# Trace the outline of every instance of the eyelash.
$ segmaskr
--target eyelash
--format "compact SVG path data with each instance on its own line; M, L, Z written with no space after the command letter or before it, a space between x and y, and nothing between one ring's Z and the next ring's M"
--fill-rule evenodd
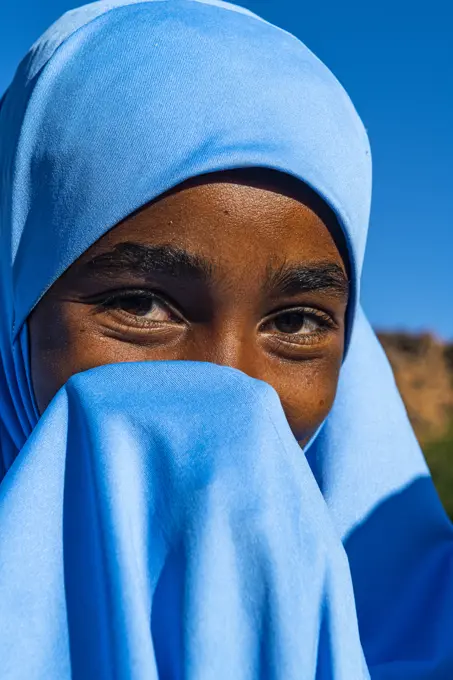
M121 290L123 291L114 292L103 298L99 298L94 302L97 302L96 311L108 311L121 303L121 301L135 299L145 299L150 302L155 301L169 310L174 318L171 323L180 322L184 320L181 314L177 312L174 305L165 296L143 290ZM149 320L144 325L155 324L160 323L155 321L150 322ZM134 316L135 315L124 312L130 316ZM164 324L169 322L160 322Z
M286 308L273 313L268 319L261 324L261 329L283 316L290 314L300 315L301 319L314 321L319 325L317 329L308 333L285 333L276 331L274 335L279 334L281 344L305 345L312 344L328 332L337 328L337 325L329 314L321 310L308 307L294 307L292 308Z
M305 319L314 320L320 327L314 331L304 334L276 332L272 335L280 335L282 344L305 345L314 343L323 335L338 327L331 316L322 310L306 307L292 307L274 311L259 327L264 330L267 326L281 317L290 314L298 314ZM164 296L144 290L124 290L113 292L102 298L91 301L97 303L95 311L104 312L119 307L121 301L132 299L145 299L150 302L155 301L166 308L173 317L173 321L152 321L144 319L135 323L138 327L160 326L172 323L181 323L185 321L182 315L176 311L175 306ZM137 320L141 318L123 310L118 310L130 317L135 317Z

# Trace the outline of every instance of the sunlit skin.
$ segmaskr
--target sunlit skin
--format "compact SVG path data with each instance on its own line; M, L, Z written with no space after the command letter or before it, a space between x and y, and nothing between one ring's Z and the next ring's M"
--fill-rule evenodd
M259 169L216 173L188 181L149 204L110 230L61 276L39 303L29 318L32 381L38 407L41 414L60 387L75 373L104 364L133 361L180 360L207 361L236 368L253 377L266 381L276 389L294 435L303 445L326 417L334 400L344 348L345 316L348 299L348 280L337 226L329 209L302 184L279 173Z

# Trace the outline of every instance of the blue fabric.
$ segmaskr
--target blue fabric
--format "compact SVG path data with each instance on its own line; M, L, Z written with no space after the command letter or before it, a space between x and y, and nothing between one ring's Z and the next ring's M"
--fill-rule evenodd
M144 678L248 679L269 678L368 678L359 639L347 559L314 478L290 430L274 389L235 370L208 363L174 362L106 366L74 376L54 400L1 485L1 635L2 678Z
M296 38L243 9L213 0L153 0L146 2L101 2L69 12L32 47L0 105L0 479L0 651L2 678L26 679L189 678L259 678L335 680L451 679L453 671L453 532L436 494L383 353L358 304L371 192L371 161L366 133L346 93L325 66ZM110 365L72 377L38 421L29 375L27 317L42 295L72 262L120 219L184 179L211 171L247 166L269 167L291 174L312 186L335 211L346 235L352 268L353 294L348 327L348 349L333 410L304 456L291 433L273 388L229 368L186 362Z

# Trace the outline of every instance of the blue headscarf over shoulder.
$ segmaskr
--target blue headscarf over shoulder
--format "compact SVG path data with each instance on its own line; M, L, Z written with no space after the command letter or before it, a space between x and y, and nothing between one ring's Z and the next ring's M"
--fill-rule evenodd
M453 677L453 532L440 504L398 394L388 363L359 305L359 284L368 224L371 189L371 161L366 133L345 91L326 67L295 37L240 7L214 0L104 1L67 13L30 49L0 105L0 480L0 654L3 678L23 679L187 678L191 679L314 678L446 680ZM232 369L185 361L107 366L72 377L38 421L30 379L26 318L49 287L87 248L127 215L189 177L224 169L258 166L276 169L306 182L331 206L343 228L349 251L353 288L345 361L334 408L304 457L291 434L273 389Z

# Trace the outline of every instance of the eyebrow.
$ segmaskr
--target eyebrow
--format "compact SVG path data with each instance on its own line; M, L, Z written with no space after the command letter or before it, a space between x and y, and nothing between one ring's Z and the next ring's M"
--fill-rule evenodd
M107 276L128 275L132 274L144 278L149 278L156 274L162 274L175 278L207 281L213 277L214 271L213 265L203 258L176 247L168 245L152 246L130 242L126 242L117 245L110 251L95 256L83 265L87 275L96 278Z
M217 268L214 263L210 262L203 257L171 245L155 246L128 242L116 245L112 250L94 256L83 265L83 274L91 278L101 278L125 275L134 275L147 280L158 274L185 281L190 279L207 283L215 277ZM274 296L279 295L292 296L309 292L324 292L346 300L349 292L349 281L343 269L337 264L328 261L308 264L283 262L276 266L268 265L263 283L263 289Z
M268 266L265 282L266 289L274 294L286 295L291 296L304 293L313 292L328 293L340 299L348 300L350 283L343 269L336 263L327 261L308 264L296 264L284 262L276 269Z

